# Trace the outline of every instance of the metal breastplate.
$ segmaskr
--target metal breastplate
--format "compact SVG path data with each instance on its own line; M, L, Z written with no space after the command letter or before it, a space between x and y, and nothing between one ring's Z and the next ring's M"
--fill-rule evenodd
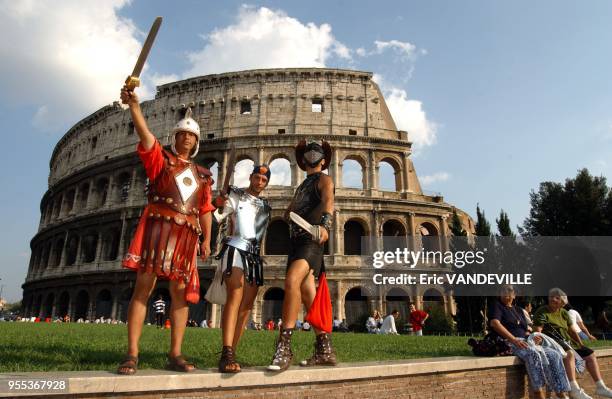
M187 215L193 214L198 215L202 193L202 189L206 183L206 176L192 163L185 163L178 160L173 155L166 152L166 158L164 163L164 167L156 179L151 186L151 191L149 194L149 203L154 204L162 204L171 209L177 212Z
M233 227L233 235L227 239L227 243L237 248L249 251L246 242L253 242L260 244L264 234L269 217L269 208L265 200L251 195L247 193L243 190L232 187L229 195L236 205L234 211L231 216Z

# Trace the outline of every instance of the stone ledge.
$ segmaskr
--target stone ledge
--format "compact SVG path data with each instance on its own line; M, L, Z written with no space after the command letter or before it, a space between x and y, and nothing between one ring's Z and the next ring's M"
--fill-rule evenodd
M5 386L7 380L30 379L67 379L69 383L69 391L57 395L76 394L82 395L124 393L196 390L222 388L242 388L268 386L272 387L293 384L305 384L339 382L357 380L474 370L516 366L522 363L515 357L440 357L397 361L345 363L333 368L320 367L307 369L294 366L282 373L267 372L263 367L249 368L238 374L221 374L212 369L199 370L188 374L178 374L174 372L159 370L140 370L136 376L120 376L107 371L55 372L42 372L4 373L0 374L0 386ZM0 394L0 397L46 397L54 394L46 393L8 394ZM612 357L612 348L596 350L597 357Z

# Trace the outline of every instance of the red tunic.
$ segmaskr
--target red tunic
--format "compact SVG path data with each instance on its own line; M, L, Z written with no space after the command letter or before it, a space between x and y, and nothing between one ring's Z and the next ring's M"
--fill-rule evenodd
M148 152L138 143L137 150L151 184L148 196L148 203L143 212L133 239L122 263L124 267L156 274L159 278L171 280L182 279L186 284L186 298L188 302L195 303L199 302L199 281L197 269L197 250L199 242L198 237L201 232L199 224L199 216L215 209L211 202L211 186L213 182L209 171L205 168L180 159L170 152L163 150L158 140ZM183 177L182 181L188 185L197 184L197 188L187 199L183 199L175 176L191 169L191 177L195 177L195 183L188 177Z

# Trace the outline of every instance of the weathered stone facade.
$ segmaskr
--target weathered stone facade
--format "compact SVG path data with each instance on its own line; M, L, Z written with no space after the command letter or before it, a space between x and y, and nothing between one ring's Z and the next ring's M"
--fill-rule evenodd
M304 174L295 162L294 147L299 139L326 139L335 150L329 172L336 186L336 213L326 261L335 314L353 323L365 312L375 308L386 312L390 306L407 309L406 299L397 291L383 290L368 298L361 296L359 288L364 276L359 270L360 235L375 237L380 246L383 235L405 236L408 245L419 246L421 233L437 236L440 249L447 245L449 215L456 209L439 195L424 195L411 160L410 133L397 130L381 92L369 73L349 70L302 68L254 70L199 77L160 86L154 100L143 102L142 107L150 129L165 146L169 143L171 128L190 106L202 132L198 162L218 170L217 181L223 181L230 145L236 146L238 159L270 164L279 158L287 161L291 175L291 186L269 186L264 193L274 209L264 248L266 285L260 290L252 313L256 321L279 316L286 259L283 253L287 238L287 226L281 216ZM42 199L39 231L31 241L32 254L24 289L23 303L27 314L37 316L62 316L68 313L73 319L102 317L125 318L135 274L120 267L120 260L129 243L146 200L144 193L145 173L134 151L139 136L134 133L129 112L115 102L85 118L68 131L55 147L50 163L49 187ZM449 313L454 310L453 301L436 287L421 287L403 292L418 305L429 300L439 302ZM354 160L362 167L362 188L342 187L343 162ZM380 188L379 166L384 163L394 169L395 191L385 191ZM218 324L218 306L203 303L192 308L194 319L207 318ZM199 265L203 293L210 282L213 266L209 261ZM473 231L472 219L458 209L466 230ZM158 288L165 296L167 292L162 282Z

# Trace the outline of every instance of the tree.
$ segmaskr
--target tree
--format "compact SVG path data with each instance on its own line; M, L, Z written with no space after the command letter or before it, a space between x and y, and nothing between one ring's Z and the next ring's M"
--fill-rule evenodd
M531 209L528 217L524 222L521 234L527 236L599 236L612 235L612 191L607 185L605 177L592 176L587 169L580 169L575 177L566 179L564 184L553 182L545 182L541 183L538 191L530 194ZM590 305L595 315L602 310L606 297L573 297L572 302L580 309ZM563 247L561 243L558 249L551 245L548 246L556 249L557 259L563 251L571 251L571 255L564 252L563 258L568 258L573 254L580 255L576 249ZM587 274L581 269L582 273L581 277L593 274L595 282L600 283L599 273L595 272ZM554 258L545 254L540 259L546 259L552 263ZM554 263L551 268L559 276L558 268ZM592 251L587 248L582 251L587 255ZM552 239L544 242L549 244L557 239ZM536 262L537 270L541 269L540 264ZM585 258L577 259L578 263Z
M593 177L586 168L578 171L576 178L567 178L564 185L554 182L541 182L538 192L531 192L530 197L531 209L528 217L523 224L524 232L530 236L593 236L609 234L611 229L610 214L612 201L610 191L606 184L606 177Z
M491 228L490 224L486 219L484 211L481 211L477 203L477 220L475 228L476 236L480 237L485 236L487 237L491 235Z
M515 235L512 231L510 224L509 218L507 213L502 209L500 212L500 215L498 219L496 219L496 222L499 236L504 237L515 237Z

